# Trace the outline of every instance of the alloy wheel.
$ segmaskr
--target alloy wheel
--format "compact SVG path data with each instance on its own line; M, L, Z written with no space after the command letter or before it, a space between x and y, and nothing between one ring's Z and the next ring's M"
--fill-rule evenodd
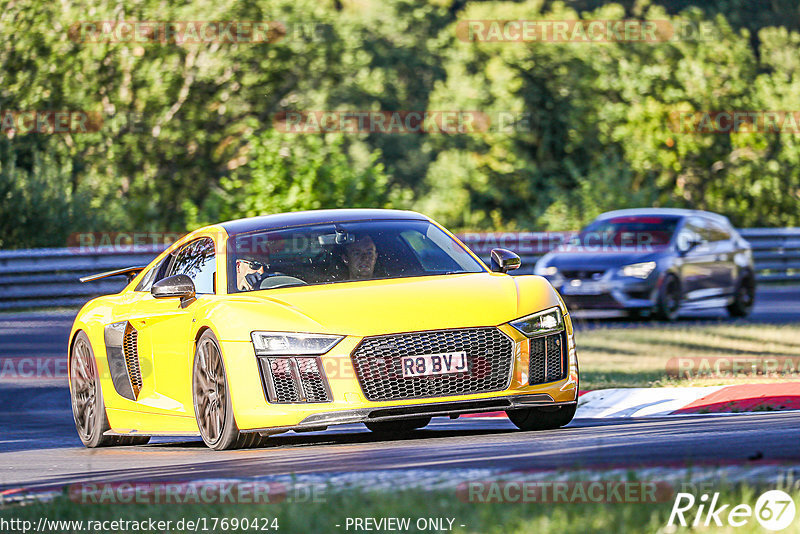
M668 275L664 281L659 291L657 304L654 308L655 315L659 318L670 322L676 320L679 314L681 303L681 294L680 283L676 277L672 275Z
M97 400L96 370L91 352L85 340L79 337L74 346L70 372L71 381L71 396L72 408L77 430L84 441L90 441L95 433L96 422Z
M194 404L200 431L206 443L215 443L220 440L223 431L226 416L227 396L225 377L221 354L215 343L210 338L202 339L197 349L198 364L193 379L193 386L195 394Z

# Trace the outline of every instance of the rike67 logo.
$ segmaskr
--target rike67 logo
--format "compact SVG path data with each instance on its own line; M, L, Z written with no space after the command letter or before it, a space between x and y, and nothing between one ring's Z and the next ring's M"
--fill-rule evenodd
M685 527L689 526L694 527L701 526L708 527L712 525L720 527L727 525L733 527L740 527L746 525L755 517L756 521L765 529L772 531L780 531L792 524L796 514L796 506L791 496L782 490L771 490L762 494L758 499L754 507L747 504L739 504L734 506L729 503L720 503L720 493L714 493L710 498L708 494L702 494L698 500L691 493L678 493L674 502L667 525L668 531L674 532L678 525Z

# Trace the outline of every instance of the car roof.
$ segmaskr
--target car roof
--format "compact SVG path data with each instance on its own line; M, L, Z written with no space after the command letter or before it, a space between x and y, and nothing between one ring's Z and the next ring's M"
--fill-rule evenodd
M382 209L330 209L328 210L315 210L266 215L246 218L220 223L229 236L257 231L307 225L359 221L378 220L429 220L425 215L410 211Z
M625 209L612 211L604 213L598 216L595 220L601 220L623 216L669 216L685 218L692 216L698 216L703 217L730 225L727 217L711 212L701 210L697 210L676 208L634 208L632 209Z

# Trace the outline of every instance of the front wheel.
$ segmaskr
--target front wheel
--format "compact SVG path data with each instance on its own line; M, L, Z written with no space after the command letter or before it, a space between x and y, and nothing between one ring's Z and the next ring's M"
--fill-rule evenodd
M657 303L653 311L656 317L663 320L671 322L675 321L678 317L681 304L681 289L679 279L673 275L668 275L659 288Z
M566 425L571 422L576 412L577 404L555 407L518 409L505 411L509 418L520 430L528 431L557 429Z
M642 310L640 309L630 309L625 311L625 315L628 320L633 321L637 321L641 320L643 316L642 314Z
M750 274L741 279L737 286L733 302L727 306L727 310L730 316L736 318L743 318L749 315L754 305L755 295L755 280Z
M218 343L213 333L209 330L204 333L197 342L193 368L193 385L192 389L194 409L199 431L203 440L207 446L215 450L247 448L260 445L263 439L259 433L241 433L235 422L222 354Z
M401 434L425 427L431 422L431 417L420 417L422 418L405 419L401 420L379 421L365 423L365 426L371 431L377 433L390 435L395 434Z

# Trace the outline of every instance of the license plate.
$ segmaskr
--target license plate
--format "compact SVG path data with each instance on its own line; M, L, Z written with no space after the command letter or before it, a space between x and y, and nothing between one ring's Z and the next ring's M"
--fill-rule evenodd
M574 280L573 283L568 283L562 286L562 294L567 295L598 295L606 292L607 288L605 284L601 282L591 281L585 281L573 286Z
M468 372L468 363L466 351L402 357L402 362L403 378L459 373Z

